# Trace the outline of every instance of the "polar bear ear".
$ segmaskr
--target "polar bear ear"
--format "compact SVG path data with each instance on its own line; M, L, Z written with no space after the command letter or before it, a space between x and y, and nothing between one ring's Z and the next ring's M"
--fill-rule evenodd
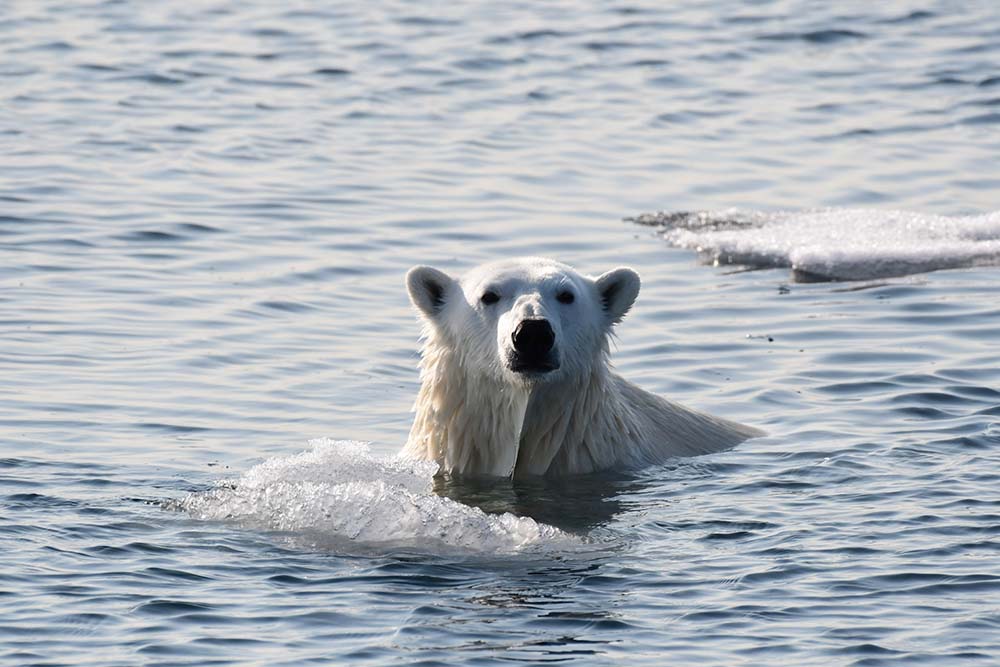
M455 282L451 277L439 270L428 266L415 266L409 270L406 276L406 283L411 301L428 319L433 320L439 315L445 304L448 294Z
M601 299L603 310L608 316L612 325L620 322L631 307L637 297L640 287L640 277L633 269L623 267L614 269L603 274L594 281Z

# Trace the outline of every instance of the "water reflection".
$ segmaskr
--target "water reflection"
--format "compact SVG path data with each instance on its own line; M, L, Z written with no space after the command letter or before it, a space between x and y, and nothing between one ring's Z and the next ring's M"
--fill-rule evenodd
M644 484L635 476L618 473L602 473L557 479L543 478L519 479L473 478L450 475L441 475L435 478L434 490L437 494L467 505L477 507L488 513L509 512L519 516L528 516L536 520L573 533L585 534L606 524L627 508L627 498Z

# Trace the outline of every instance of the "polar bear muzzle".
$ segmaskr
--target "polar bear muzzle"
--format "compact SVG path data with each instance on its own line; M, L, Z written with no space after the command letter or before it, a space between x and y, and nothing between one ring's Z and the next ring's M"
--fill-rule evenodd
M508 362L510 369L516 373L527 374L541 374L556 370L560 367L558 351L555 347L555 334L547 319L525 319L518 324L511 336L513 350Z

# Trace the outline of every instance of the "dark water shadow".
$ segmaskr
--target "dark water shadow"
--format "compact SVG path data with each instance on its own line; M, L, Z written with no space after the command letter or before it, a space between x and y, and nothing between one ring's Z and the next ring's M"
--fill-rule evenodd
M437 476L434 481L434 493L492 514L508 512L520 516L526 516L569 532L583 534L606 524L630 506L627 498L646 484L636 476L622 473L603 473L555 479L541 477L526 479L494 478L472 478L445 474Z

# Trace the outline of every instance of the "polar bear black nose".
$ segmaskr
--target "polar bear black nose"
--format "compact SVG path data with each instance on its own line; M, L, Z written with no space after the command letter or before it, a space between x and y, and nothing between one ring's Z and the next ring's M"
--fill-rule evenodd
M520 322L512 334L512 339L515 350L520 354L530 357L540 357L548 353L553 347L555 340L555 335L548 321L544 319L528 319Z

